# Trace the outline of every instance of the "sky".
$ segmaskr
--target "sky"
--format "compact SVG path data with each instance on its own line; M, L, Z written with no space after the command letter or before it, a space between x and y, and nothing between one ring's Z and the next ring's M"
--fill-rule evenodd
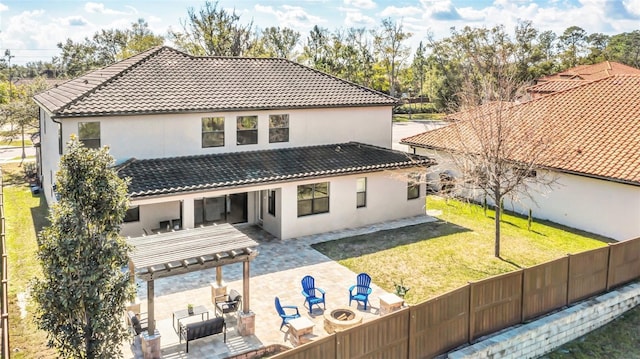
M382 19L390 18L403 25L403 29L414 34L407 43L414 48L431 34L437 39L449 36L451 27L492 27L502 23L510 34L518 20L530 20L536 28L542 31L551 30L559 35L567 28L575 25L581 27L589 34L598 32L611 35L640 29L640 0L394 0L219 0L218 6L240 14L242 24L253 20L255 28L262 29L272 26L289 27L301 33L301 38L305 39L312 26L318 25L332 31L339 28L360 27L372 29L380 25ZM0 0L0 50L11 49L12 63L23 64L30 61L51 61L51 57L60 53L56 45L69 39L80 41L101 29L128 28L140 18L146 20L154 33L166 35L169 28L181 30L180 22L186 18L188 8L200 9L205 0L106 0L100 1L56 0Z

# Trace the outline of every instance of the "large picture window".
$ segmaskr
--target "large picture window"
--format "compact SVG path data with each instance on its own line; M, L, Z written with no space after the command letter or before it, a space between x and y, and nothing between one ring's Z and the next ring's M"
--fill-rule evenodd
M101 144L100 137L100 122L79 122L78 125L78 135L79 141L83 143L85 147L95 149L100 148Z
M241 145L256 144L258 143L258 128L257 130L258 116L237 116L237 145Z
M309 215L329 212L329 182L318 183L305 185L299 185L297 194L298 204L298 217Z
M364 178L358 178L357 181L356 193L357 195L357 208L366 207L366 199L367 181L366 177L362 177Z
M206 117L202 119L202 148L213 147L219 147L224 146L224 117Z
M413 173L409 175L409 179L407 189L407 199L415 199L420 197L420 174L416 173Z
M289 114L283 114L281 115L269 115L269 143L288 142L289 140Z

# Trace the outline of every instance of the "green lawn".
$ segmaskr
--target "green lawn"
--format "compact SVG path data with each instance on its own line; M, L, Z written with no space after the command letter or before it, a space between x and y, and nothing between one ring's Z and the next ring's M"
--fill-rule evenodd
M445 114L441 113L415 113L410 116L407 114L393 114L393 122L404 122L409 121L411 116L411 120L440 120L444 118Z
M640 305L634 309L627 312L612 322L598 329L557 349L553 352L544 356L545 359L617 359L640 358Z
M5 146L22 147L22 139L13 139L12 141L4 140L0 140L0 146ZM33 145L32 141L29 139L25 138L25 147L29 147Z
M36 234L46 223L46 217L48 210L43 196L33 196L21 175L23 170L17 164L7 164L2 166L4 185L4 200L8 261L10 342L12 353L12 358L45 358L54 357L54 352L46 347L46 338L45 333L37 330L32 317L33 309L27 306L27 311L24 317L21 312L24 301L19 301L18 297L23 298L28 289L29 281L39 274L40 268L37 261L36 254L37 247Z
M427 209L441 212L436 222L407 227L317 244L313 247L357 273L366 272L371 275L375 283L387 291L395 292L394 282L404 281L404 285L411 288L405 298L408 303L415 304L461 286L468 282L534 265L566 255L604 246L608 240L599 236L547 223L534 223L531 232L527 230L527 219L506 214L502 224L501 259L494 257L494 229L493 212L488 211L485 217L482 207L453 200L446 201L434 195L427 198Z

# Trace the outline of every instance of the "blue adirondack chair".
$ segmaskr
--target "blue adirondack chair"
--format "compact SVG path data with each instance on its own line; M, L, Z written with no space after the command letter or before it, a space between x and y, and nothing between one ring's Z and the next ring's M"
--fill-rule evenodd
M367 308L368 297L371 293L372 289L370 288L371 278L368 274L364 273L360 273L357 277L357 285L352 285L349 289L349 305L351 305L351 301L355 300L359 302L363 302L365 311ZM353 292L355 288L355 293Z
M321 302L326 310L325 296L325 292L323 289L315 287L315 281L313 277L308 275L302 279L301 283L303 288L302 293L305 298L305 302L308 306L309 312L310 315L312 312L312 306L315 305L320 306ZM319 296L317 292L321 293L321 297Z
M296 318L299 318L300 316L298 309L296 306L292 306L286 305L287 306L282 306L278 297L276 295L275 300L275 307L278 313L282 320L282 323L280 329L281 330L284 325L288 324L289 321ZM289 309L289 310L291 314L287 314L285 310L285 309ZM292 310L296 310L294 314Z

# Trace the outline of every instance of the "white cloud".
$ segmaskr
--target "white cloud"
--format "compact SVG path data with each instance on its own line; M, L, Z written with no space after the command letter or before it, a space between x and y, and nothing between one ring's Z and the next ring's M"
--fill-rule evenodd
M272 26L288 27L299 31L311 28L315 25L319 25L327 21L317 16L312 15L306 12L304 8L296 6L284 5L280 7L283 10L277 10L270 6L265 6L257 4L253 7L256 11L272 15L274 15L276 19L272 22Z
M365 9L373 9L377 7L376 3L372 0L344 0L344 4L348 6L352 6L356 8Z
M2 3L0 3L0 12L6 11L10 8Z
M358 11L352 11L347 11L344 21L344 24L348 27L370 27L375 26L376 20L369 16L364 15Z
M419 16L424 11L420 8L412 6L404 7L389 6L382 10L383 11L379 14L383 17L400 17Z
M623 0L622 2L624 7L629 13L634 15L636 16L640 16L640 0Z
M124 12L106 8L104 4L102 3L87 2L84 7L85 11L89 13L96 13L110 15L125 15L128 13Z

